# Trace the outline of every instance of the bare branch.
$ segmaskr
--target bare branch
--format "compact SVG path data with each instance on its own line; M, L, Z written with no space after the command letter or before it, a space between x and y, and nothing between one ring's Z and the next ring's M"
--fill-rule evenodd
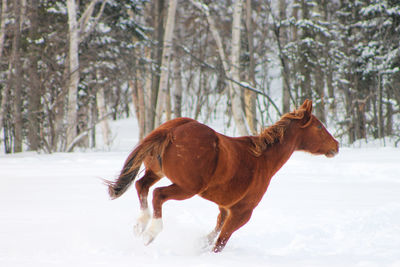
M99 11L94 19L93 23L91 24L89 28L87 28L87 25L90 18L92 17L93 9L96 3L97 3L102 0L93 0L96 2L91 8L90 16L89 17L89 13L83 22L81 22L81 21L86 12L85 10L85 12L79 21L80 38L80 42L82 42L94 29L97 25L102 15L106 4L107 4L107 0L103 1ZM88 8L89 9L90 5Z
M262 91L246 83L243 83L235 80L230 77L224 73L224 78L229 81L239 85L241 87L254 92L267 98L277 112L279 116L282 116L282 114L278 107L272 99L266 94ZM218 72L218 68L200 59L191 53L191 51L186 47L182 45L176 45L181 49L185 52L185 53L189 55L204 67L211 69Z
M69 144L65 150L67 152L72 152L74 148L77 144L83 137L87 136L89 132L95 128L97 124L108 118L108 117L114 113L110 112L105 115L97 120L91 127L87 128L74 138L73 141Z

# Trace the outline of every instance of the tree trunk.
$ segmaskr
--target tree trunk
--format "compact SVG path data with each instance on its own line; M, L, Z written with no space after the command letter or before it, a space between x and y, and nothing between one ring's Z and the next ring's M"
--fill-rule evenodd
M153 95L156 95L153 93L152 86L152 77L151 66L150 66L146 68L145 77L144 88L144 92L145 110L144 117L145 117L143 134L140 134L140 136L145 136L149 133L154 129L154 124L155 106L153 100ZM151 56L151 51L149 47L145 47L145 56L150 62Z
M209 24L210 30L216 43L225 74L236 81L240 81L239 66L240 68L240 28L242 8L242 0L237 0L234 5L232 28L232 37L231 68L228 67L228 62L223 47L221 38L218 32L214 21L210 15L208 7L205 9L205 5L193 0L190 0L192 4L202 11L205 15ZM242 106L242 101L240 91L240 87L231 81L229 81L228 84L231 101L233 117L240 134L243 135L248 135L250 131L249 130Z
M162 122L162 116L164 111L167 107L166 101L169 99L167 98L168 90L169 68L172 48L173 42L172 44L174 26L175 22L175 17L177 0L169 0L167 19L165 29L163 41L163 46L161 66L161 72L158 93L156 111L156 116L155 127L159 126Z
M144 135L146 135L154 129L155 125L156 110L159 86L160 82L160 75L159 75L161 66L163 45L164 27L163 23L164 17L164 0L154 0L154 3L150 3L151 7L151 14L148 16L154 19L152 21L154 32L153 30L152 39L157 41L155 49L145 48L146 58L151 59L150 62L155 62L154 66L149 66L149 72L146 76L145 92L146 98L146 114L145 131ZM157 71L153 71L154 68Z
M7 0L2 0L1 10L0 27L0 63L4 55L3 54L4 42L6 27L7 4ZM8 98L9 88L10 87L6 85L1 92L2 96L1 94L0 115L0 130L2 129L4 116L6 112L6 105Z
M166 119L167 121L172 119L172 112L171 97L170 82L168 82L167 91L167 92L165 96L165 109ZM170 66L169 67L170 69Z
M231 50L231 65L230 74L231 78L237 81L240 81L240 44L241 22L242 7L243 3L242 0L236 0L234 6L233 10L232 33L232 39L231 41L232 45ZM240 86L232 82L231 82L230 93L233 116L235 123L240 135L247 135L250 133L245 116L243 111Z
M66 135L66 143L65 147L73 147L72 143L76 139L78 122L78 87L80 78L79 61L79 44L96 25L102 14L107 1L104 0L93 22L89 24L89 21L94 11L96 4L101 0L92 0L87 7L78 21L77 14L78 7L75 0L67 0L69 35L69 40L68 63L69 67L68 86L67 120Z
M49 146L50 146L52 151L65 151L65 144L66 140L65 135L66 129L64 121L66 112L65 108L67 105L67 101L64 100L68 94L69 72L69 64L68 55L67 55L65 67L63 73L64 88L62 88L62 91L58 93L51 91L51 97L55 103L54 110L48 111L52 113L51 114L48 119L49 123L52 127L50 127L51 131L51 137Z
M329 101L328 102L328 107L331 114L335 117L336 115L336 103L334 92L335 94L335 90L333 82L334 63L331 54L330 56L331 44L330 45L331 38L323 36L324 46L324 59L326 59L326 84ZM324 16L324 20L331 24L332 24L332 4L330 0L325 0L320 4L323 8Z
M183 94L182 79L181 72L182 72L181 68L180 57L180 52L179 54L177 49L176 52L175 56L174 73L174 80L175 84L174 91L174 114L175 118L183 116L182 115L182 92Z
M354 74L352 78L353 78L353 87L356 91L355 108L355 114L353 118L353 119L355 126L355 132L356 140L362 139L366 138L366 114L365 116L367 105L367 98L365 98L363 85L359 83L361 83L361 76L357 74Z
M300 87L301 91L300 100L300 104L307 99L312 99L311 84L311 73L312 71L310 62L308 57L310 48L306 42L300 45L300 64L299 68L301 76ZM302 8L302 16L303 20L308 20L310 16L309 12L310 13L307 0L301 0ZM301 39L306 39L311 37L310 31L306 28L302 30Z
M315 84L315 91L317 94L319 98L316 102L315 105L316 115L321 122L326 123L325 105L325 101L324 80L324 74L322 69L322 65L321 67L317 67L314 74Z
M28 71L30 77L30 81L28 105L28 138L29 150L35 151L39 149L40 145L40 120L41 104L40 100L42 95L40 82L38 74L38 57L35 49L30 49L29 53L29 61L30 63ZM29 8L30 12L30 22L29 35L31 40L35 40L37 36L38 22L38 5L37 0L32 0ZM31 46L35 46L33 43Z
M5 36L6 28L7 9L7 0L2 0L1 10L0 27L0 60L2 59L3 53ZM1 130L1 126L0 124L0 128Z
M11 144L12 134L10 134L10 129L11 129L9 117L11 101L9 101L10 97L11 97L10 93L12 84L12 62L10 59L9 64L7 76L7 82L3 90L2 91L2 95L0 111L1 112L0 117L0 129L3 128L3 136L5 152L6 154L11 153L12 153L12 149Z
M294 99L295 97L295 102L297 101L297 104L301 104L299 102L299 80L297 76L298 75L299 63L297 60L293 60L292 65L292 69L295 70L291 73L287 74L294 78L293 79L294 83L292 87L293 88L292 95L295 94ZM300 0L294 0L294 4L291 15L296 23L299 19L299 12ZM298 42L299 36L298 30L296 25L294 25L293 27L292 25L291 36L292 42ZM299 47L296 47L297 51L300 51ZM296 106L296 102L295 104L294 102L295 106Z
M89 114L90 112L89 123L87 124L91 125L88 127L92 128L90 132L89 138L90 140L90 148L95 148L97 143L96 136L96 126L97 120L99 115L98 114L97 102L95 99L91 98L89 102ZM91 95L94 95L94 93L92 89L91 91Z
M14 35L12 45L12 54L11 59L13 63L12 81L14 94L13 104L14 104L13 114L14 118L14 152L22 152L22 127L23 129L22 120L22 96L21 73L20 51L21 23L22 19L21 18L21 4L20 0L14 0L14 12L15 18L14 31Z
M287 114L290 110L290 94L288 84L285 80L289 80L291 76L286 73L290 70L284 69L282 66L281 70L282 82L282 112ZM286 13L287 5L286 0L279 0L279 17L280 21L282 21L286 20ZM280 30L280 36L276 37L281 39L280 40L281 46L285 47L285 46L288 41L287 34L287 30L285 26L281 25ZM282 57L285 55L281 55Z
M256 87L255 78L255 65L253 37L253 26L252 15L251 0L246 0L246 19L247 37L248 47L249 61L248 80L252 87ZM256 124L256 93L247 89L244 93L245 99L245 112L248 125L251 133L256 134L257 133Z
M182 81L182 77L181 72L182 74L181 61L182 53L178 47L177 46L174 50L174 72L173 76L174 86L174 90L173 94L174 98L174 116L175 118L183 116L182 115L182 98L183 90ZM180 40L182 36L181 29L182 31L182 27L178 28L176 32L177 36L176 36L178 40Z
M5 116L7 112L7 105L9 97L9 93L10 89L9 85L7 85L3 88L2 93L2 95L0 107L0 130L3 128L5 119Z
M7 154L12 153L12 146L13 140L12 131L12 127L10 118L6 118L11 116L10 115L9 107L7 107L6 106L4 115L5 117L3 121L3 136L5 153Z
M132 100L134 107L136 116L138 121L139 131L139 140L142 140L145 136L145 124L146 112L144 96L144 90L143 86L139 81L138 77L140 77L139 71L137 69L136 71L136 75L137 77L134 84L132 80L129 80L128 82L131 89Z
M142 140L145 136L145 120L147 111L146 111L144 86L140 86L137 88L138 94L138 101L140 117L139 119L140 133L139 139Z
M79 50L79 30L77 22L77 8L75 0L67 0L68 15L69 37L69 66L68 93L67 116L66 143L66 148L72 143L75 138L77 134L77 127L78 119L77 115L78 105L78 86L80 77L79 68L79 58L78 54Z
M386 113L385 131L385 136L389 136L393 134L393 109L392 105L390 101L388 101L386 105L387 115Z
M111 145L111 140L112 142L111 135L111 130L108 121L107 116L107 112L104 94L104 90L103 86L100 85L97 90L96 95L97 104L98 112L98 116L100 120L100 124L102 131L103 142L107 147Z
M333 67L332 60L329 58L328 57L328 52L325 57L328 58L328 62L327 61L328 67L327 65L326 82L328 92L329 102L329 109L331 113L335 116L336 114L336 104L335 95L334 91L335 91L333 83Z
M382 74L378 73L377 72L378 78L378 84L377 107L377 122L378 134L378 138L383 138L384 136L384 127L383 108L383 91L381 78Z

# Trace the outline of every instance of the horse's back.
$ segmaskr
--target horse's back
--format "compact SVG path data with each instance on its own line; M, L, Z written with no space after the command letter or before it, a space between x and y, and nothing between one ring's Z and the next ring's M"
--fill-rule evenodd
M184 117L180 117L168 121L162 124L156 129L153 131L166 130L171 130L185 124L193 122L198 122L195 120L190 118Z

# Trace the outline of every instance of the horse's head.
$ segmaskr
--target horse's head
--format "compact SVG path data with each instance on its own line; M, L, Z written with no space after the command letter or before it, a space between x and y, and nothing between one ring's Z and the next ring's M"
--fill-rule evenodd
M313 154L320 155L324 155L328 157L334 157L338 153L339 149L339 144L337 140L330 134L324 126L312 113L312 100L306 100L302 105L296 112L303 118L299 120L300 133L301 131L300 144L298 150L309 152Z

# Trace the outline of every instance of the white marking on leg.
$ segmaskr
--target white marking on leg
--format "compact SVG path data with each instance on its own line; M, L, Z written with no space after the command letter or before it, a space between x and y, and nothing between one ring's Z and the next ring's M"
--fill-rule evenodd
M150 225L147 230L143 233L143 241L146 246L150 244L155 238L162 230L163 226L162 219L160 218L153 218Z
M136 236L140 236L143 233L147 226L150 219L150 214L149 209L145 209L141 210L140 214L134 227L134 233Z
M199 239L200 247L202 251L208 251L209 249L213 244L215 239L218 234L219 233L214 230L213 231L208 234L209 235L204 236Z
M219 233L219 231L213 230L213 231L209 233L206 237L206 242L207 240L208 245L212 245L214 242L214 241L218 235Z

